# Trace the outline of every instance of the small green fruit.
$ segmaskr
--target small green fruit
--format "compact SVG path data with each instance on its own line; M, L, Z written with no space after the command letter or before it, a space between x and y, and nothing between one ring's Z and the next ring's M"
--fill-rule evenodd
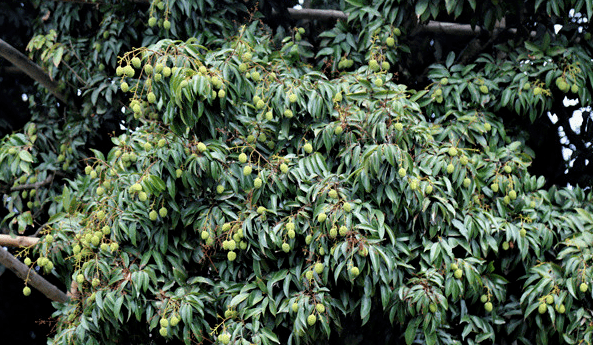
M245 176L249 176L252 172L252 167L248 165L249 166L245 166L243 170L243 175Z
M163 328L165 327L159 329L159 334L164 337L166 337L168 335L168 331L167 328Z
M336 199L338 196L338 194L336 190L333 189L328 192L328 196L333 199Z
M313 276L313 271L307 271L305 274L306 279L308 280L312 280Z
M526 231L525 229L521 229L519 233L522 238L526 237Z
M355 266L353 266L350 270L350 275L351 273L352 277L357 277L360 273L359 268Z
M384 83L382 79L381 78L377 78L374 81L374 85L377 87L379 87L383 86L383 82Z
M327 215L326 214L322 212L323 213L319 213L317 218L318 222L322 223L327 219Z
M207 146L204 143L200 142L199 144L198 142L197 149L201 152L205 152L207 150Z
M579 287L580 291L584 293L587 292L588 288L588 284L584 282L582 283L581 283Z
M298 303L294 302L291 307L291 308L294 313L298 312Z
M538 306L538 310L539 314L544 314L547 310L547 305L548 304L542 303Z
M233 261L235 260L237 256L236 252L232 251L229 251L227 254L227 259L232 262Z
M504 241L502 244L502 249L506 251L507 250L508 250L510 246L509 243L510 242Z
M163 28L166 30L169 30L171 26L171 24L169 20L164 20L163 24Z
M465 178L463 182L463 186L466 188L468 188L469 187L471 183L471 179L467 178Z
M346 226L342 225L339 229L339 232L340 236L346 236L348 232L348 228Z
M85 279L83 274L79 274L76 276L76 280L78 284L82 284L83 283Z
M463 165L467 165L468 161L468 157L464 155L465 156L460 157L460 163Z
M254 180L253 185L254 183L254 188L258 189L262 187L263 181L259 177L255 179Z
M168 212L167 208L163 207L159 209L159 215L163 218L165 218L167 216Z
M451 163L449 163L446 169L447 173L451 174L452 173L453 173L455 168L453 164Z
M293 117L293 113L292 110L288 109L287 108L284 112L284 116L287 118L291 118Z
M552 304L554 301L554 299L552 295L547 295L545 299L546 304Z
M432 303L430 303L429 308L429 309L431 313L435 313L437 311L437 307L436 304Z
M398 171L399 176L403 178L404 177L405 177L407 173L406 170L407 169L402 168L401 167Z
M341 125L337 125L334 129L334 133L335 135L339 135L343 133L343 129Z
M481 85L479 89L481 93L486 94L488 94L489 91L487 86L485 85Z
M266 212L266 208L263 206L259 206L257 210L257 213L261 215L262 215Z
M30 287L26 286L23 289L23 295L25 296L29 296L31 294L31 290Z
M316 323L317 319L315 315L313 314L312 314L307 317L307 322L309 326L313 326Z
M290 94L289 97L289 101L290 103L294 103L296 102L298 98L296 94Z
M517 194L516 191L512 190L508 192L510 193L508 194L511 200L515 200L517 198Z
M305 242L308 246L311 243L313 238L312 235L307 235L305 239Z
M150 27L154 27L157 23L157 19L154 17L150 17L148 23L148 24Z
M209 232L205 230L201 232L201 239L203 240L207 240L210 236Z
M448 78L444 77L440 80L441 85L447 85L448 83Z
M487 302L484 304L484 308L486 312L491 312L493 310L493 306L491 302Z
M456 263L452 263L450 266L450 269L454 271L458 270L459 268L457 264Z
M395 45L395 41L393 37L388 37L386 40L386 45L389 47L393 47Z
M322 313L324 313L326 309L324 305L320 303L318 303L317 302L316 307L317 312Z
M309 154L313 151L313 148L311 144L310 143L306 143L303 147L304 151Z
M490 187L492 191L496 193L496 191L497 193L499 189L499 185L496 183L492 183Z
M463 271L460 269L456 269L454 273L454 277L458 279L461 279L463 275Z
M322 273L324 269L324 265L322 263L318 262L317 262L314 267L314 269L317 274L321 274Z
M288 237L291 239L295 238L296 234L294 230L288 230L287 233Z
M179 319L177 316L172 316L170 320L170 326L174 327L177 326L180 320Z
M398 122L398 124L397 122L394 126L397 131L402 131L403 129L403 124Z
M486 294L482 294L484 295L481 295L480 301L483 303L486 303L488 300L488 296Z
M432 193L433 191L433 189L432 185L428 185L427 187L426 185L425 192L428 195Z
M241 153L238 157L239 162L242 163L246 163L248 158L246 154L245 153Z
M565 305L563 304L561 304L556 306L556 311L561 314L564 314L566 310Z
M149 219L152 221L156 221L158 216L157 212L154 210L152 210L149 214Z
M343 206L343 210L347 213L351 212L352 210L352 205L348 202L344 202Z
M456 156L458 153L457 149L454 147L450 147L448 150L448 154L451 156Z
M288 243L284 242L283 242L282 246L282 250L286 253L290 252L290 245Z
M490 131L491 129L491 124L489 123L485 123L484 126L485 131Z

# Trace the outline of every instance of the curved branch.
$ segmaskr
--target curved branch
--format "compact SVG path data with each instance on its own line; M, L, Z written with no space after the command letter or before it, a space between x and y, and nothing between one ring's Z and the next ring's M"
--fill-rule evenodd
M51 183L52 182L55 175L53 174L49 174L46 178L45 180L30 184L19 185L11 188L10 190L11 192L16 191L34 189L44 186Z
M39 242L39 238L35 237L25 236L13 236L4 234L0 234L0 246L21 247L28 247L33 246Z
M18 277L22 279L53 301L65 303L69 301L69 297L65 293L49 282L16 258L5 249L0 248L0 263L15 273Z
M20 52L2 39L0 39L0 56L6 59L33 79L38 82L57 98L63 102L68 103L65 96L58 91L58 84L50 78L50 76L38 65L33 62Z

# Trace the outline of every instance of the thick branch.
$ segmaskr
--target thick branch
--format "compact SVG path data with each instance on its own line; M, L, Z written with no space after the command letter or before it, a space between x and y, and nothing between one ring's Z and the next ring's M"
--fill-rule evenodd
M16 191L34 189L47 185L51 183L54 177L54 175L53 174L49 174L46 178L45 180L30 184L19 185L11 188L10 191Z
M33 269L29 269L29 267L22 263L6 250L0 247L0 263L15 273L20 278L26 281L30 285L41 292L47 297L53 301L61 302L64 303L70 301L67 295L45 279L36 273Z
M333 19L340 20L348 20L348 15L342 11L336 10L314 9L300 9L288 8L289 13L293 19L323 20L329 20Z
M30 60L23 54L7 43L4 40L0 39L0 56L10 61L13 65L20 69L30 77L41 84L43 86L51 93L64 103L67 103L65 96L58 91L58 84L50 78L50 77L41 67Z
M36 237L24 236L13 236L4 234L0 234L0 246L21 247L27 247L34 246L40 239Z

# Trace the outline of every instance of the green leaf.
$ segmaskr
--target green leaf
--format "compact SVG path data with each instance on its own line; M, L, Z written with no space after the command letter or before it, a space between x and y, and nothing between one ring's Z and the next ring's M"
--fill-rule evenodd
M421 321L421 318L417 317L416 317L409 322L405 332L405 340L407 345L411 345L414 341L416 337L416 333L419 325Z
M22 150L19 152L19 156L21 160L27 162L31 163L33 162L33 158L31 154L27 151L26 150Z

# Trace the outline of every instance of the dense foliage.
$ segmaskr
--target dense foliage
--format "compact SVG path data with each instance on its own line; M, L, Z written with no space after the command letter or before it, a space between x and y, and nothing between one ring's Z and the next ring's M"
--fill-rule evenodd
M41 233L41 241L34 248L18 250L28 266L55 276L75 291L69 303L54 303L56 327L48 342L96 344L166 342L240 344L303 344L342 341L352 334L375 334L377 343L556 343L591 342L593 207L585 173L569 188L553 185L528 169L537 157L521 124L548 120L547 111L566 117L565 92L585 106L591 103L591 36L575 18L592 18L592 1L552 1L523 5L512 2L441 1L379 1L371 5L353 0L338 4L350 17L334 24L311 22L270 28L250 3L195 1L118 2L94 5L69 2L38 2L37 34L27 46L32 56L59 82L73 104L60 104L42 91L28 96L32 117L24 129L6 136L0 147L0 179L4 185L5 225L13 234ZM491 42L474 55L454 45L425 65L425 74L411 75L423 61L405 62L420 48L415 33L429 19L467 18L492 33ZM496 24L506 12L520 18L530 13L533 28L497 31ZM590 150L575 150L575 160L587 160Z

